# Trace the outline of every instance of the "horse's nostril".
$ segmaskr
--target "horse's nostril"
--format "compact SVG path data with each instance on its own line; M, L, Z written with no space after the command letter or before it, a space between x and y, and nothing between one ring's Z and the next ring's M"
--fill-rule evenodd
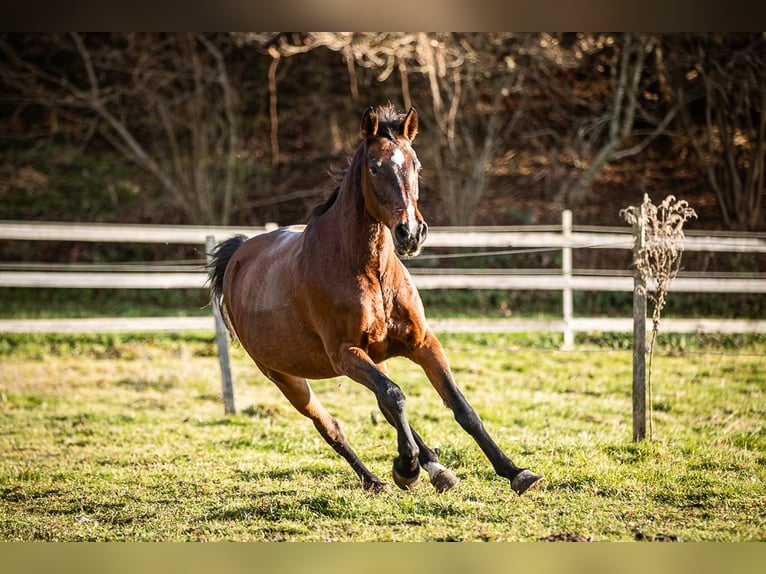
M418 238L421 243L426 239L428 232L428 225L424 222L422 222L419 227L418 234Z
M400 223L395 227L394 231L395 237L399 242L403 242L407 240L410 236L409 230L408 226L404 223Z

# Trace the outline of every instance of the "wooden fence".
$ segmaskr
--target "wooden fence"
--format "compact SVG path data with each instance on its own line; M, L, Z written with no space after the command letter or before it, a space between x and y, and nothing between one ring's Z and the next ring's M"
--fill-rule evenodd
M463 257L467 249L488 255L522 253L546 250L562 251L561 269L492 269L420 268L411 270L418 289L485 289L562 291L562 319L542 320L512 319L472 320L431 320L436 331L480 332L563 331L565 346L571 346L576 331L632 331L632 318L579 318L574 316L573 291L612 291L633 292L633 282L631 269L607 270L572 269L572 251L576 249L610 249L631 250L631 229L573 226L571 212L563 212L561 226L542 226L450 228L435 228L430 231L424 255L428 256L438 250L445 262L453 254L443 254L444 249L457 249ZM0 287L44 288L96 288L163 289L203 288L206 280L201 261L196 268L157 266L148 271L111 265L80 265L25 263L0 263ZM253 228L114 224L100 224L0 221L0 240L195 244L203 246L211 240L220 240L236 233L254 235L268 231L271 226ZM0 320L0 332L107 332L205 330L215 328L211 317L176 317ZM680 273L671 286L671 292L766 294L766 273L697 273L690 271ZM766 253L766 234L723 234L707 233L688 233L683 245L686 251ZM662 332L766 332L766 321L738 319L664 319Z

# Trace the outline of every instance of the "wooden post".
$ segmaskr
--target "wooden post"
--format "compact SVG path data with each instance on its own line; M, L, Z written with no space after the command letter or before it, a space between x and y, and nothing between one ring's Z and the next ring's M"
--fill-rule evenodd
M230 364L228 344L228 333L219 309L217 305L213 304L212 307L215 325L216 339L219 360L222 378L222 395L226 414L231 415L236 413ZM215 246L215 240L214 236L207 236L206 241L206 249L208 264L211 259L211 254Z
M646 284L637 266L634 273L633 312L633 340L632 344L633 360L632 404L633 412L633 441L645 440L646 435L646 311L647 305ZM635 208L637 222L634 226L634 261L638 261L645 247L645 232L644 209L643 205Z
M562 252L562 274L566 285L562 293L563 306L564 336L563 349L569 350L574 347L574 334L572 326L573 320L573 294L571 286L572 280L572 213L569 209L562 212L562 229L564 241L564 246Z

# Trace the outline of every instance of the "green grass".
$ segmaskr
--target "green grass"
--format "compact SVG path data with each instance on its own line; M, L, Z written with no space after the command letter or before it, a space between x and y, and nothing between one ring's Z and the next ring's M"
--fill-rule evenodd
M166 289L52 289L0 288L0 318L26 318L130 316L170 316L208 314L209 292L205 289L170 290ZM421 296L430 318L560 318L562 313L561 292L486 290L422 290ZM724 299L718 294L674 293L663 313L663 318L678 317L732 318L766 319L766 297L758 294L728 294ZM597 316L632 317L632 293L608 293L574 292L574 312L579 317Z
M517 463L543 473L547 480L537 489L517 498L505 480L496 477L478 448L454 421L420 371L404 360L390 361L391 375L406 391L410 421L430 445L441 448L443 462L463 480L452 491L438 495L424 477L414 490L371 495L361 490L352 471L254 367L240 347L232 350L238 415L225 417L219 395L219 374L212 337L201 335L21 336L0 335L0 540L112 541L241 540L446 540L531 541L551 539L728 541L766 539L766 377L763 373L766 340L751 336L738 351L708 342L694 344L692 354L666 353L655 358L656 441L631 443L631 355L612 340L581 339L575 352L556 351L556 341L542 336L443 336L457 380L495 438ZM314 383L316 394L340 420L354 448L370 468L389 483L395 435L382 419L368 390L344 378Z
M5 319L81 318L102 317L143 317L209 315L209 291L201 289L70 289L46 288L38 289L16 288L0 288L0 318Z

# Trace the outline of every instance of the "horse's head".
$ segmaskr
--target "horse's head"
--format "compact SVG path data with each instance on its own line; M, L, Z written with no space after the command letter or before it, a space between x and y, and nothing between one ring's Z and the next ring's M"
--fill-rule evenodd
M412 107L406 115L397 113L390 107L374 109L370 106L363 115L361 129L365 142L363 188L367 212L390 229L396 251L400 257L413 257L418 255L427 234L427 226L417 207L420 163L412 146L418 127L418 116Z

